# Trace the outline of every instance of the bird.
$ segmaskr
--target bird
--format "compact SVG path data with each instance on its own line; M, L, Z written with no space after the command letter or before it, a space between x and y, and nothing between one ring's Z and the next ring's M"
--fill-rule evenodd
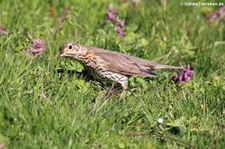
M89 75L93 76L94 79L102 81L119 83L125 91L128 87L128 82L130 76L136 76L159 77L153 70L164 69L176 69L174 70L185 69L181 66L174 66L161 64L157 63L144 59L140 58L116 51L112 51L100 48L82 45L76 42L65 42L60 48L60 57L66 57L77 61L82 64L84 68L88 73Z

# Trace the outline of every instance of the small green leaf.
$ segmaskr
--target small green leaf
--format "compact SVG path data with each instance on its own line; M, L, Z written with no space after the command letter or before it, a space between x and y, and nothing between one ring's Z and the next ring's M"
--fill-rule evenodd
M149 43L145 38L141 38L141 43L143 46L147 46Z
M120 142L118 145L120 149L121 147L121 149L125 148L125 144Z

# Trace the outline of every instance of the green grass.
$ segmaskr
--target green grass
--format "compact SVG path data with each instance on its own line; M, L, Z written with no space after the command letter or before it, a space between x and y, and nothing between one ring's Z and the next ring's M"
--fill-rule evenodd
M207 22L203 13L206 10L214 10L218 7L206 6L197 7L195 6L184 7L179 6L179 1L167 2L166 9L162 8L161 2L144 0L135 8L130 1L122 4L117 1L82 0L71 2L64 2L58 1L46 3L40 0L31 1L25 0L17 0L13 1L1 0L0 5L1 14L0 24L4 26L8 34L0 36L0 144L7 148L141 148L182 148L186 147L209 148L223 148L225 140L225 65L225 27L224 22ZM178 65L190 64L195 73L192 81L175 85L168 77L174 72L165 70L157 72L162 76L157 79L152 79L135 77L130 79L130 87L136 86L136 88L110 96L106 101L100 96L111 87L104 84L100 85L92 82L88 82L74 75L53 73L53 70L60 68L81 71L82 67L79 63L66 59L59 58L59 47L66 41L78 41L82 44L99 47L126 53L165 64ZM119 10L118 17L126 19L125 36L117 39L112 26L104 23L106 8L110 5ZM45 38L45 44L46 48L40 56L36 56L30 61L22 54L21 50L28 50L29 42L26 33L29 33L36 38ZM63 10L64 4L67 8L67 17L61 25L61 29L54 33L54 29ZM160 125L156 124L158 118L163 118L164 123ZM50 7L55 13L51 16L49 12ZM129 45L123 45L124 41L128 41ZM133 133L138 134L135 136L128 135Z

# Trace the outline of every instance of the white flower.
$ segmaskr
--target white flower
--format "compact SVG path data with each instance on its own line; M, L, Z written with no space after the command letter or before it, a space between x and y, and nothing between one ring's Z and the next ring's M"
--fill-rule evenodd
M162 124L163 123L163 119L162 118L158 118L157 120L158 124Z

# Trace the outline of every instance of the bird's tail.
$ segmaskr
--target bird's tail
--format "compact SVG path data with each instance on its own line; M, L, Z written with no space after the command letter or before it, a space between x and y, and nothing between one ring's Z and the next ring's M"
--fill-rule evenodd
M184 67L180 66L181 67L176 66L166 65L154 63L154 65L153 63L150 67L156 70L159 69L184 69Z

